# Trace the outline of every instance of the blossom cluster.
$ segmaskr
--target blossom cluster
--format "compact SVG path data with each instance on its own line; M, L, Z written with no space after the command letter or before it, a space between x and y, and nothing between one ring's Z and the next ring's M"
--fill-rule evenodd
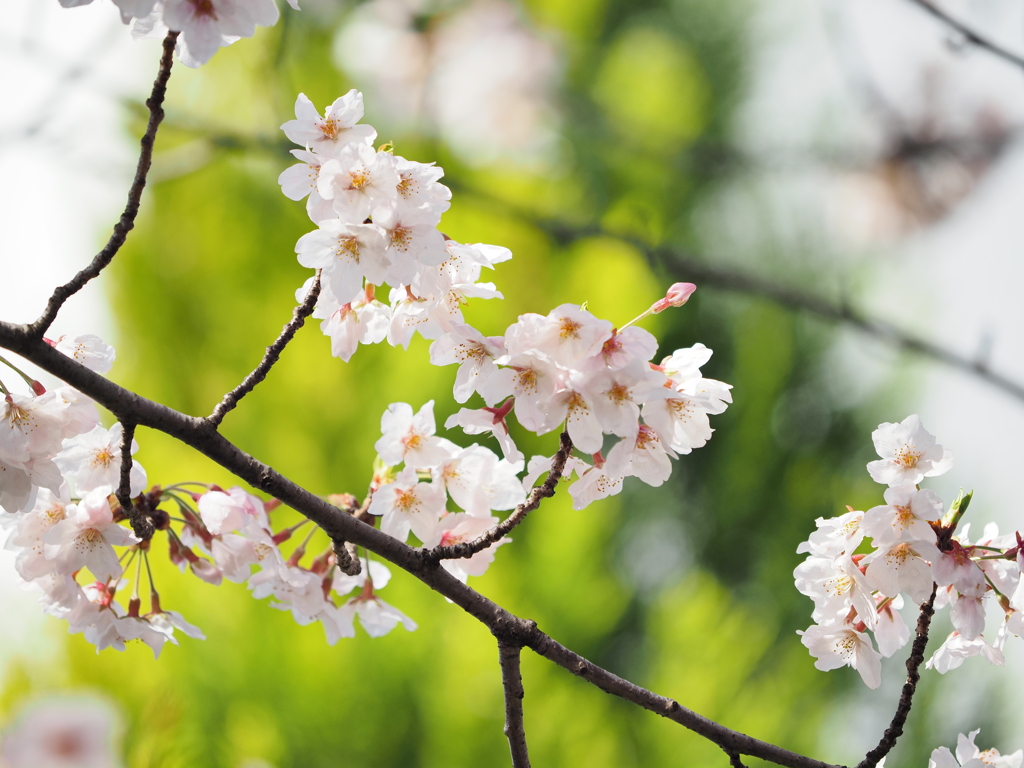
M576 509L618 492L629 475L655 486L669 478L672 459L704 445L712 434L708 416L722 412L731 401L730 386L700 375L712 352L700 343L653 363L657 341L635 322L688 300L696 286L677 283L644 314L619 328L574 304L563 304L546 315L524 314L500 336L485 336L466 322L461 309L469 298L502 298L493 284L479 282L482 271L512 257L500 246L455 243L437 228L451 198L439 168L397 157L387 148L374 149L375 130L362 123L362 96L354 90L334 102L321 117L304 95L297 98L295 119L282 126L287 136L305 148L293 152L300 161L278 179L289 198L303 199L318 229L302 237L295 248L300 262L318 272L298 293L302 301L318 276L321 288L314 310L338 357L348 360L361 343L389 342L406 348L415 332L432 341L429 360L436 365L458 365L453 395L460 405L478 396L481 407L463 408L446 420L445 428L495 437L502 455L475 443L465 448L437 435L432 400L415 413L408 403L393 403L384 415L370 489L362 504L349 495L331 500L403 542L412 534L426 547L447 547L494 535L488 546L466 558L441 560L444 567L461 580L483 574L507 540L492 533L501 513L517 508L555 457L534 456L527 466L509 431L510 417L539 436L563 428L581 456L568 455L563 473ZM0 445L0 521L26 587L40 592L43 608L101 649L140 640L158 653L178 632L201 639L202 631L161 605L150 562L153 539L139 540L125 523L129 512L146 517L166 540L171 562L209 583L246 582L255 598L272 598L271 607L289 611L299 624L322 623L329 643L355 635L355 617L370 635L381 636L400 624L414 630L416 623L377 596L391 577L386 567L353 549L307 553L316 527L288 554L280 547L310 521L274 530L269 512L276 506L238 488L224 489L200 481L146 488L145 470L133 459L128 492L134 510L121 509L122 425L103 428L93 402L67 386L49 391L22 373L33 394L14 395L0 382L5 397ZM98 372L108 372L114 351L95 336L55 341L56 348ZM337 559L366 559L358 574ZM391 286L388 305L374 298L381 285ZM173 2L130 6L167 11ZM148 581L149 612L142 613L144 579Z
M176 44L176 51L181 61L188 66L197 67L207 62L220 48L231 44L239 39L254 36L256 26L271 26L277 23L279 13L275 0L113 0L125 24L132 24L133 37L163 37L170 31L180 32ZM60 4L66 8L90 4L94 0L60 0ZM297 0L287 0L294 10L299 10Z
M949 607L954 630L925 665L944 673L961 665L966 658L979 655L1000 666L1003 662L1002 648L1008 635L1024 633L1024 580L1020 579L1024 563L1020 533L1002 536L991 522L976 541L969 540L969 524L957 529L972 497L961 494L947 510L939 495L918 485L924 478L942 475L952 467L952 456L924 428L914 414L900 423L882 423L872 436L879 459L866 465L873 480L886 485L883 503L864 512L851 509L839 517L817 520L817 531L796 550L809 556L794 572L797 589L814 600L813 625L802 633L802 641L823 671L849 665L857 670L869 688L880 684L881 657L889 657L908 642L911 633L900 614L905 597L918 606L934 598L934 609ZM994 599L1003 618L993 642L985 639L986 607Z
M390 147L373 148L376 131L362 123L362 95L354 90L336 100L322 116L301 93L295 105L296 119L281 126L287 137L306 148L292 152L301 162L282 172L279 181L285 194L296 201L305 198L308 215L320 228L301 237L295 247L301 265L319 270L322 289L313 315L322 319L321 330L332 338L332 354L347 361L361 344L387 342L407 347L415 332L431 341L430 358L435 365L459 364L453 395L460 404L479 394L483 407L462 409L445 422L446 429L459 426L469 434L492 434L510 466L525 460L509 435L507 417L513 413L521 426L539 435L564 425L577 450L593 458L593 465L573 457L565 474L580 475L571 492L577 508L620 491L624 477L635 476L652 485L661 485L671 473L670 459L704 445L712 433L707 416L723 412L731 400L730 385L700 376L712 352L701 344L676 352L657 365L651 362L658 345L652 334L630 323L620 329L575 304L563 304L546 315L524 314L500 336L487 336L466 322L461 310L470 298L503 298L493 283L479 283L482 271L512 257L508 249L493 245L456 243L438 230L442 214L450 207L451 192L439 182L441 169L393 155ZM645 314L684 304L696 286L680 282ZM552 462L550 458L534 457L528 478L536 478ZM379 285L391 285L388 305L376 299ZM619 438L605 459L605 435ZM305 298L314 277L296 295Z

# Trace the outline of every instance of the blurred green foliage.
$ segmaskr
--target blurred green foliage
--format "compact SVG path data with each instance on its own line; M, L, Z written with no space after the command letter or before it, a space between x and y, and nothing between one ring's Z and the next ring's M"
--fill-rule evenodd
M718 432L707 447L680 459L670 483L658 490L630 483L623 494L575 513L563 492L530 518L475 587L584 655L736 729L835 762L859 760L820 736L821 727L857 680L854 671L818 673L794 632L808 625L811 604L792 587L797 547L817 518L876 503L879 493L863 472L874 415L835 404L819 379L832 333L765 301L700 290L688 306L649 319L664 352L701 341L716 351L704 374L734 384L735 404L713 422ZM456 195L441 227L458 241L502 243L516 254L493 277L507 299L472 304L467 315L484 332L498 334L521 313L586 301L595 314L621 324L651 304L678 275L615 236L700 248L691 213L725 179L701 154L729 142L727 128L744 85L746 4L671 0L530 0L524 13L563 50L565 79L559 97L566 151L553 168L526 170L508 162L475 168L430 135L403 133L377 120L370 102L367 117L403 156L441 162ZM372 640L363 634L328 648L318 625L303 627L231 584L216 588L182 576L158 556L157 579L165 607L180 610L207 633L207 642L186 640L155 662L145 646L98 655L79 637L68 638L66 670L12 669L3 703L8 710L28 693L58 685L107 689L128 715L127 752L131 768L237 767L258 758L280 768L343 766L507 766L496 644L483 627L411 578L398 573L383 596L418 621L420 630ZM276 134L299 90L321 105L358 85L330 64L331 40L341 14L285 13L285 23L221 52L201 71L175 67L157 167L166 177L147 192L142 217L107 282L120 322L117 380L178 410L203 415L251 369L292 312L294 291L308 275L293 258L296 238L312 228L302 205L283 198L275 179L291 160ZM381 414L390 402L437 402L438 423L457 408L450 395L455 370L430 367L422 339L406 353L383 345L361 348L348 365L329 357L329 341L312 325L301 332L270 376L223 424L229 439L318 494L366 490ZM527 652L524 658L527 733L536 766L725 766L721 751L674 724L612 698ZM225 472L161 435L140 431L141 458L154 482L234 482ZM936 737L917 725L902 752L907 764L922 764ZM564 243L549 234L551 220L606 231ZM516 435L527 455L553 452L556 439ZM877 733L847 734L843 745L869 746ZM891 691L870 699L885 713L895 704ZM899 658L886 668L899 680Z

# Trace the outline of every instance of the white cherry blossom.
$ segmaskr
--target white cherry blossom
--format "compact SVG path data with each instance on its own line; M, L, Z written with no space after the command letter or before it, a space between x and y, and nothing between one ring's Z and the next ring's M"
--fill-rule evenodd
M445 497L443 486L435 483L419 482L415 470L408 465L396 478L394 482L386 484L375 491L368 510L370 514L382 517L381 528L383 532L404 542L411 530L421 541L425 541L431 534L445 507Z
M928 562L935 562L940 553L934 544L924 541L898 542L891 546L879 549L867 556L864 561L867 565L866 575L884 596L895 598L901 591L908 594L915 603L921 604L930 596L933 586L932 568Z
M7 768L119 768L121 762L115 748L119 727L118 718L112 707L102 700L77 696L63 696L58 699L42 699L24 708L6 728L0 740L0 763Z
M315 152L320 156L328 158L337 157L342 149L351 144L361 144L370 145L376 137L376 132L370 125L358 125L364 114L363 96L360 92L354 89L337 99L326 109L323 118L303 92L298 95L295 105L296 118L283 124L280 128L290 140Z
M116 356L115 349L97 336L88 334L71 337L61 336L54 345L55 349L70 357L90 369L98 373L107 373L111 368Z
M120 575L122 570L113 546L128 546L139 542L130 530L113 522L113 517L106 492L102 490L89 493L77 504L67 506L64 518L53 525L43 536L45 558L50 561L55 572L67 575L85 567L99 580L105 582Z
M452 323L448 333L432 342L429 350L431 363L440 366L459 364L453 392L456 402L465 404L474 392L480 392L488 406L493 406L498 400L489 384L491 380L499 370L494 361L505 354L504 337L487 337L471 326L460 323Z
M446 515L440 519L430 537L424 543L425 547L450 546L475 540L499 522L498 518L473 516L465 513L454 513ZM493 561L497 550L501 545L509 543L512 539L502 538L469 558L449 559L441 560L441 565L454 576L465 583L469 576L482 576Z
M925 489L918 490L914 484L909 483L888 488L884 493L885 505L873 507L866 512L861 526L864 533L873 538L876 547L891 545L899 541L912 541L916 540L934 542L937 536L927 521L937 521L941 519L945 510L943 502L933 491Z
M393 206L399 179L395 169L393 156L386 152L377 152L369 144L347 144L338 152L337 157L326 161L321 166L317 181L317 188L322 198L331 201L335 212L344 223L360 224L372 214L375 223L390 229L379 220L377 210L386 210Z
M809 536L809 540L800 544L797 549L797 553L813 553L818 555L834 557L842 553L854 553L865 536L861 526L865 512L848 508L848 512L836 517L827 519L821 518L816 519L817 530Z
M506 411L491 408L475 409L462 408L446 420L445 429L451 429L457 426L461 427L466 434L475 435L489 433L497 440L506 461L513 464L523 462L525 458L510 435L505 420Z
M891 599L883 597L877 611L877 620L873 630L880 654L885 658L889 658L897 651L906 645L910 637L910 631L899 611L903 608L904 602L901 595Z
M451 191L437 181L443 176L443 170L432 163L426 164L408 160L399 156L395 156L395 169L400 179L396 188L395 206L400 212L413 211L423 211L433 221L435 227L440 221L441 215L450 207Z
M797 633L802 635L802 642L816 659L815 666L818 670L826 671L846 666L850 666L859 672L865 684L872 689L878 688L881 681L881 657L874 647L869 636L848 626L823 626L813 625L805 631Z
M306 150L295 149L290 152L300 162L288 168L279 175L278 182L285 196L296 201L307 198L307 212L311 220L318 224L323 221L335 217L332 201L326 200L321 196L317 188L317 183L321 166L325 158Z
M336 219L321 221L319 229L302 236L295 245L299 263L303 266L323 270L322 279L329 287L334 297L353 297L362 291L364 278L371 283L378 284L385 280L389 265L385 252L384 234L380 228L372 224L351 223Z
M354 610L360 621L361 625L370 637L380 637L388 634L400 623L408 632L417 630L417 624L410 618L396 608L385 602L375 595L365 597L361 596L352 599L342 607Z
M923 478L941 475L952 467L952 453L935 443L935 438L922 427L919 415L908 416L902 423L883 423L871 435L876 450L881 459L868 463L867 468L872 478L877 482L893 486L920 483Z
M935 669L942 674L961 666L966 659L975 656L980 655L993 665L1004 666L1004 657L1001 651L991 645L980 635L972 641L962 637L958 632L954 631L926 662L926 669Z
M381 459L390 467L403 462L408 466L420 469L428 469L439 466L449 455L439 438L435 437L436 427L433 413L434 401L430 400L414 415L411 405L404 403L392 403L382 417L381 422L382 437L375 443L374 447Z
M670 458L677 458L676 454L662 443L654 430L642 423L633 436L625 437L609 450L605 471L612 476L636 476L649 485L656 487L664 483L671 474L672 468Z
M875 600L872 595L874 588L848 554L836 558L811 556L795 569L794 574L797 591L812 598L815 604L815 610L811 617L819 624L842 624L852 608L856 611L858 621L865 623L868 628L874 628L876 620Z
M82 495L95 491L102 491L106 494L113 493L120 483L121 459L121 449L123 426L116 422L109 430L99 426L87 433L64 442L64 448L55 460L71 486L73 495ZM130 495L135 497L146 487L146 471L137 461L133 461L130 477ZM138 442L133 439L130 450L133 455L138 451Z

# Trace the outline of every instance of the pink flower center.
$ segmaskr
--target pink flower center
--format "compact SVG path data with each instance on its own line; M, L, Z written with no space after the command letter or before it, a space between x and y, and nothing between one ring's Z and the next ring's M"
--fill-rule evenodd
M190 0L195 10L195 14L198 16L207 16L215 20L218 18L214 7L213 0Z

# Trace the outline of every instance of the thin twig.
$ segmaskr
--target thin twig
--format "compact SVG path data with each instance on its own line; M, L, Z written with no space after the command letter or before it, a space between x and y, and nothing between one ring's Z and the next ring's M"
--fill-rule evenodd
M837 305L809 294L748 275L718 269L675 255L674 259L678 271L720 289L739 292L767 298L787 308L811 313L822 319L850 326L870 336L884 340L899 348L919 354L974 375L1019 400L1024 401L1024 385L990 369L984 361L971 359L945 347L919 337L882 320L867 317L845 303Z
M952 17L929 0L909 0L954 30L963 35L966 41L995 55L1019 67L1024 68L1024 58L991 41Z
M272 367L277 363L283 350L303 325L306 319L314 310L321 288L319 270L304 300L293 311L292 319L284 326L280 335L266 350L264 357L256 368L233 390L226 395L206 420L216 427L221 423L226 414L236 407L239 401L265 379Z
M934 583L931 594L926 602L921 605L915 638L910 656L906 662L907 676L896 711L890 725L884 733L878 745L868 753L855 768L873 768L892 749L903 732L903 728L911 709L914 694L920 678L919 669L923 661L929 633L930 623L934 613L934 603L937 587Z
M505 720L504 731L509 743L513 768L530 768L530 764L524 726L523 699L525 695L520 668L521 646L499 640L498 644L505 703Z
M132 230L139 211L141 198L152 162L153 149L158 128L165 114L162 107L171 70L178 32L168 32L163 42L163 52L158 73L150 96L146 103L150 113L147 128L140 142L141 149L134 179L130 188L126 205L104 248L95 255L91 263L67 283L55 289L48 302L44 312L29 328L32 335L41 338L53 322L65 301L80 290L109 265L126 240L128 232Z
M740 754L722 746L730 760L730 765L733 768L747 768L742 761Z
M533 489L525 502L517 507L508 518L490 529L474 540L447 546L438 546L427 552L427 557L435 561L447 559L461 559L470 557L492 545L510 532L522 522L530 512L538 508L543 499L553 497L558 483L562 476L566 462L573 449L572 442L567 432L562 432L560 439L560 446L552 460L552 465L544 482Z
M737 754L760 758L788 768L837 768L829 764L733 730L597 666L540 631L534 623L516 616L465 584L418 550L351 516L247 454L211 427L206 419L188 416L141 396L92 371L31 334L29 327L0 322L0 346L19 354L99 403L121 420L160 431L198 451L249 484L265 492L320 526L330 538L351 542L374 553L411 574L484 624L497 638L526 647L607 692L671 720Z
M151 538L154 532L154 526L150 519L135 506L131 497L131 474L133 466L133 460L131 448L134 440L135 423L122 421L122 434L120 472L120 481L116 496L137 537L141 540L146 540Z

